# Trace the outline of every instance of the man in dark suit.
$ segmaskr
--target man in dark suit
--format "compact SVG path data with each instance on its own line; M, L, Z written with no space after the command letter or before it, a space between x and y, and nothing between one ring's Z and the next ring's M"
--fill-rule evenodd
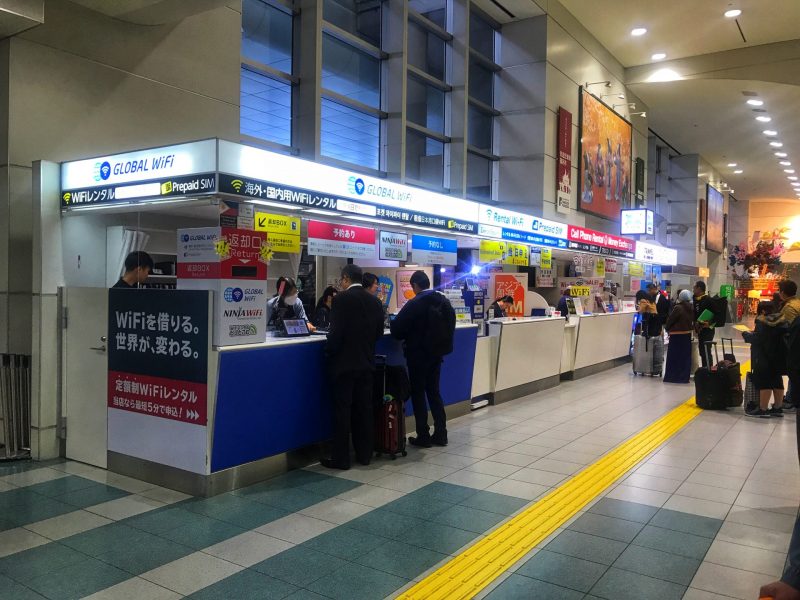
M406 304L391 323L391 332L393 337L403 340L411 390L411 395L416 423L416 436L409 439L412 445L428 448L434 445L447 446L446 415L440 389L440 376L443 357L452 352L455 323L455 311L447 298L442 294L430 289L430 280L424 271L415 271L409 281L416 296ZM428 423L428 405L434 421L434 434L430 434Z
M346 265L341 271L341 286L344 290L333 298L330 316L330 324L326 349L330 377L333 385L332 393L334 401L334 433L332 455L330 459L321 459L324 467L347 470L350 466L350 439L352 426L352 440L358 462L365 465L369 464L373 449L372 399L375 346L383 334L383 309L380 301L362 287L362 269L355 265Z

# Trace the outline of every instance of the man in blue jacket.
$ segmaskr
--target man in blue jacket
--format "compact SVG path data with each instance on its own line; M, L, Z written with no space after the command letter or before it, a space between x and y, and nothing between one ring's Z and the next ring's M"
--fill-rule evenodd
M452 352L455 323L455 312L447 298L442 294L430 289L430 280L424 271L415 271L409 281L416 296L406 304L391 323L391 332L394 337L404 341L404 349L408 368L412 402L416 421L416 437L408 438L412 445L428 448L434 445L447 446L446 414L440 391L440 376L443 357ZM427 415L429 405L434 423L434 433L430 434Z

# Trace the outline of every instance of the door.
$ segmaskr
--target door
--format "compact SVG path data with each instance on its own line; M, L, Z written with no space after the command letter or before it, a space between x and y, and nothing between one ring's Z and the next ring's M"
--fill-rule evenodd
M108 303L108 290L104 288L90 288L68 287L63 289L63 303L65 310L65 326L62 337L62 415L66 420L66 457L75 460L103 468L107 468L107 357L106 346Z

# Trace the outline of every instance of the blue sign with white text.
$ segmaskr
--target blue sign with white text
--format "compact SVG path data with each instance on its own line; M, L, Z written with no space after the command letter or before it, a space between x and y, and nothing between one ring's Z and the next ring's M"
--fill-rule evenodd
M414 261L421 265L457 265L457 240L453 239L435 237L418 235L414 234L412 237L412 257Z
M503 228L502 233L503 239L526 243L541 246L560 248L567 248L567 240L539 234Z

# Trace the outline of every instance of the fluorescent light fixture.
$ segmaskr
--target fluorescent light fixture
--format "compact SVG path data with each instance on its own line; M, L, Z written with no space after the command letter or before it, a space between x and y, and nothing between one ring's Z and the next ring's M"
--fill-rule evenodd
M341 216L341 213L333 211L330 211L322 209L306 209L304 212L315 214L331 216Z
M780 161L780 163L779 164L783 166L791 166L792 163L789 161Z
M133 198L158 196L161 194L160 183L156 182L154 183L141 184L122 187L117 187L115 190L115 198L119 200Z
M785 174L786 173L793 174L795 173L795 170L793 169L784 169Z
M771 117L765 116L760 116L756 117L756 120L760 122L769 122L772 120Z
M761 106L765 103L761 100L757 99L749 99L748 101L747 99L747 104L753 106Z
M255 199L248 199L243 202L245 203L254 204L278 209L294 211L301 210L302 207L289 204L278 203Z
M647 33L647 29L642 27L638 27L631 30L631 35L637 37L641 36Z
M666 54L664 53L655 53L651 56L651 60L657 61L662 60L666 58Z
M654 72L647 78L647 82L668 82L680 80L684 78L675 71L675 70L667 68L663 68L658 70Z
M775 147L779 147L777 148L783 147L783 143L782 142L774 141L772 142L770 142L770 146Z
M742 169L738 169L733 171L734 174L742 174L743 172L743 170Z
M791 181L795 181L799 179L798 178L797 176L789 175L791 176L787 176L787 179Z
M736 163L732 162L727 164L727 167L734 168L732 167L736 167L739 165Z
M788 154L784 152L775 152L774 154L775 156L780 158L784 158L788 156Z
M742 11L739 9L732 9L725 12L724 15L727 18L735 18L741 15Z
M764 130L763 133L768 136L776 136L778 132L774 130Z

